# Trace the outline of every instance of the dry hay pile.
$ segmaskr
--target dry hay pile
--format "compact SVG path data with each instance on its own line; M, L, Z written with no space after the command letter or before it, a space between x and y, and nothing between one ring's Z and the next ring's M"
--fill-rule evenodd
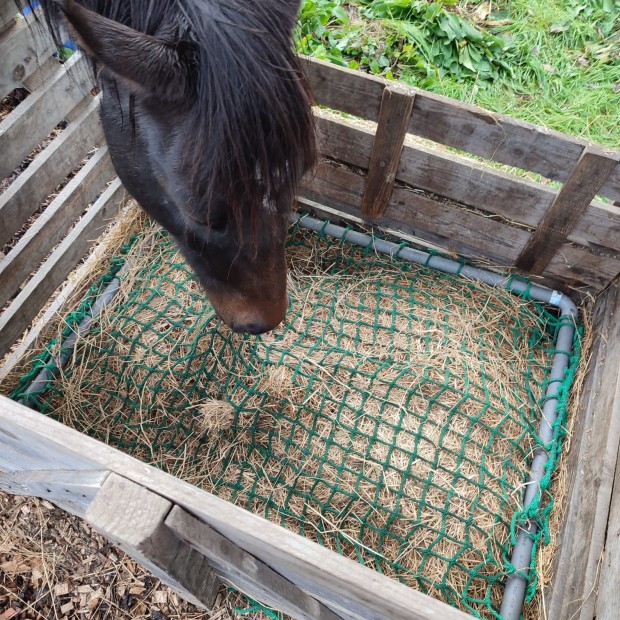
M297 230L289 246L291 306L286 324L271 334L256 338L232 334L216 319L201 290L167 238L153 227L128 252L121 291L95 331L81 342L72 363L42 400L43 408L64 422L343 554L461 608L490 618L498 610L509 551L510 518L520 509L530 453L534 444L556 320L541 308L505 293Z

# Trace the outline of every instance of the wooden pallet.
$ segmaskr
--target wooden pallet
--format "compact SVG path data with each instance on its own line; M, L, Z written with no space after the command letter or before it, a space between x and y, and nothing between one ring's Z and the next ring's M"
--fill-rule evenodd
M319 104L340 113L316 112L322 160L300 190L300 203L338 219L354 218L469 257L534 275L563 290L571 288L600 293L594 314L595 339L569 458L569 490L554 580L544 593L549 618L615 618L619 602L615 585L620 559L617 519L620 512L620 466L617 459L620 442L619 333L620 207L620 153L527 123L401 85L306 58L301 59ZM0 396L0 489L44 497L86 520L194 602L209 605L218 579L233 583L251 595L298 618L456 619L468 616L30 410ZM76 282L57 292L118 211L124 191L112 168L98 119L98 99L85 72L85 61L78 53L62 66L50 57L51 44L40 31L35 47L26 21L15 21L10 0L0 0L0 98L20 86L32 93L0 123L0 179L8 174L64 119L68 125L0 196L0 244L7 243L91 149L98 149L50 203L0 263L0 357L13 347L3 369L5 374L29 349L52 316L62 310ZM32 320L53 295L55 300L42 319L32 327ZM14 348L26 329L30 333Z

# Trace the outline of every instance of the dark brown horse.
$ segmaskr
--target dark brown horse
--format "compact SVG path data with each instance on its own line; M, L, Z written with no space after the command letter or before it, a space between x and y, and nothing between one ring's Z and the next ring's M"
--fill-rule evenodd
M62 42L65 24L92 61L102 92L101 118L114 166L124 185L146 211L173 235L189 264L193 267L218 315L235 331L257 334L275 328L284 317L287 306L284 242L296 185L315 157L314 131L308 91L290 43L300 0L43 0L44 17L58 45Z

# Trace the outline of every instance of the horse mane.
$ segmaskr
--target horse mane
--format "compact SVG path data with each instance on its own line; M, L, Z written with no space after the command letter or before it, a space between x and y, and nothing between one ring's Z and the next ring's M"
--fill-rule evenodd
M199 189L207 205L219 197L227 200L238 231L254 220L260 209L280 215L288 214L299 180L315 161L315 134L309 89L291 45L291 33L294 22L282 0L79 0L82 6L141 32L175 41L191 47L195 65L193 74L197 104L192 107L191 136L184 136L186 164L192 170L193 190ZM54 0L42 0L45 20L57 45L61 43L61 12Z

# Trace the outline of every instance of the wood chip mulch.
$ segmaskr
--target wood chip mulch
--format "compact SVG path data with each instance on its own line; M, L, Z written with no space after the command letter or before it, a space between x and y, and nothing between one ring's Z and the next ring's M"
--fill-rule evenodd
M221 590L213 610L206 612L188 604L139 565L90 528L83 520L72 516L43 500L0 493L0 620L104 620L127 619L158 620L233 620L266 618L263 614L238 615L233 609L249 605L239 595L227 593L225 587Z

